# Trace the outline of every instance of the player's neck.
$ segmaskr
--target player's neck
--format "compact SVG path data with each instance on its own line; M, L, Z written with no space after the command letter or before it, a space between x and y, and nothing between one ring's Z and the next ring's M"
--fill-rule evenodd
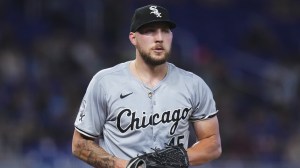
M131 62L132 69L133 72L139 80L151 88L156 86L166 75L168 70L167 65L166 63L161 65L155 66L151 66L141 61L135 60Z

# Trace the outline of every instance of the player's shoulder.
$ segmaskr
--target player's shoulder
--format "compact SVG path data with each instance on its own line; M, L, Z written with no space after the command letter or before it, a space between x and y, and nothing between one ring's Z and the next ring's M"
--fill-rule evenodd
M182 84L184 86L195 88L200 88L198 87L204 88L209 90L210 89L208 85L204 79L198 75L192 72L178 67L171 63L169 63L169 67L171 71L170 79L171 81L175 81Z
M176 66L177 65L171 64L173 63L168 63L168 64L170 71L174 72L173 74L178 77L187 78L185 79L189 81L194 80L203 81L203 79L198 75L192 72Z
M119 76L126 72L126 67L127 69L129 65L129 61L121 63L120 63L112 67L106 68L99 71L92 77L97 80L102 80L109 77L115 76Z

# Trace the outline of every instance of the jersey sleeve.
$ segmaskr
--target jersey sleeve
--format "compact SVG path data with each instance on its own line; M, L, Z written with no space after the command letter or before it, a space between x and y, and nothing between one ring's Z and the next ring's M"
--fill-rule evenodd
M209 87L200 77L196 76L195 75L195 79L194 92L195 90L193 97L193 111L190 120L193 121L202 120L210 118L216 115L218 111L216 108L215 99L214 101L213 95L210 88Z
M76 119L74 125L76 130L82 134L89 137L93 138L97 138L102 132L102 130L106 116L105 109L105 102L104 104L105 92L102 86L101 88L100 80L96 77L98 76L94 76L92 80L90 82L88 86L85 94L82 100Z

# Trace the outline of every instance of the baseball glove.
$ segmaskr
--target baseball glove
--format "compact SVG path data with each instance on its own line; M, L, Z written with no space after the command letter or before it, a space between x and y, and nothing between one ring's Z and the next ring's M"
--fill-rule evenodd
M156 149L158 148L153 149L154 151L155 152L145 154L131 159L128 164L126 168L188 168L189 164L187 153L183 146L168 146L164 149Z

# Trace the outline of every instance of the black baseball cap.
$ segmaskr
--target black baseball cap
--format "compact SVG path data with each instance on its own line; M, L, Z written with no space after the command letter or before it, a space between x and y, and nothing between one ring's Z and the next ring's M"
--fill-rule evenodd
M168 10L163 7L156 5L151 4L151 5L144 6L137 9L136 9L134 14L132 18L130 29L131 32L135 32L142 26L149 23L160 22L164 22L168 24L170 29L172 29L176 27L176 24L172 21L170 20Z

